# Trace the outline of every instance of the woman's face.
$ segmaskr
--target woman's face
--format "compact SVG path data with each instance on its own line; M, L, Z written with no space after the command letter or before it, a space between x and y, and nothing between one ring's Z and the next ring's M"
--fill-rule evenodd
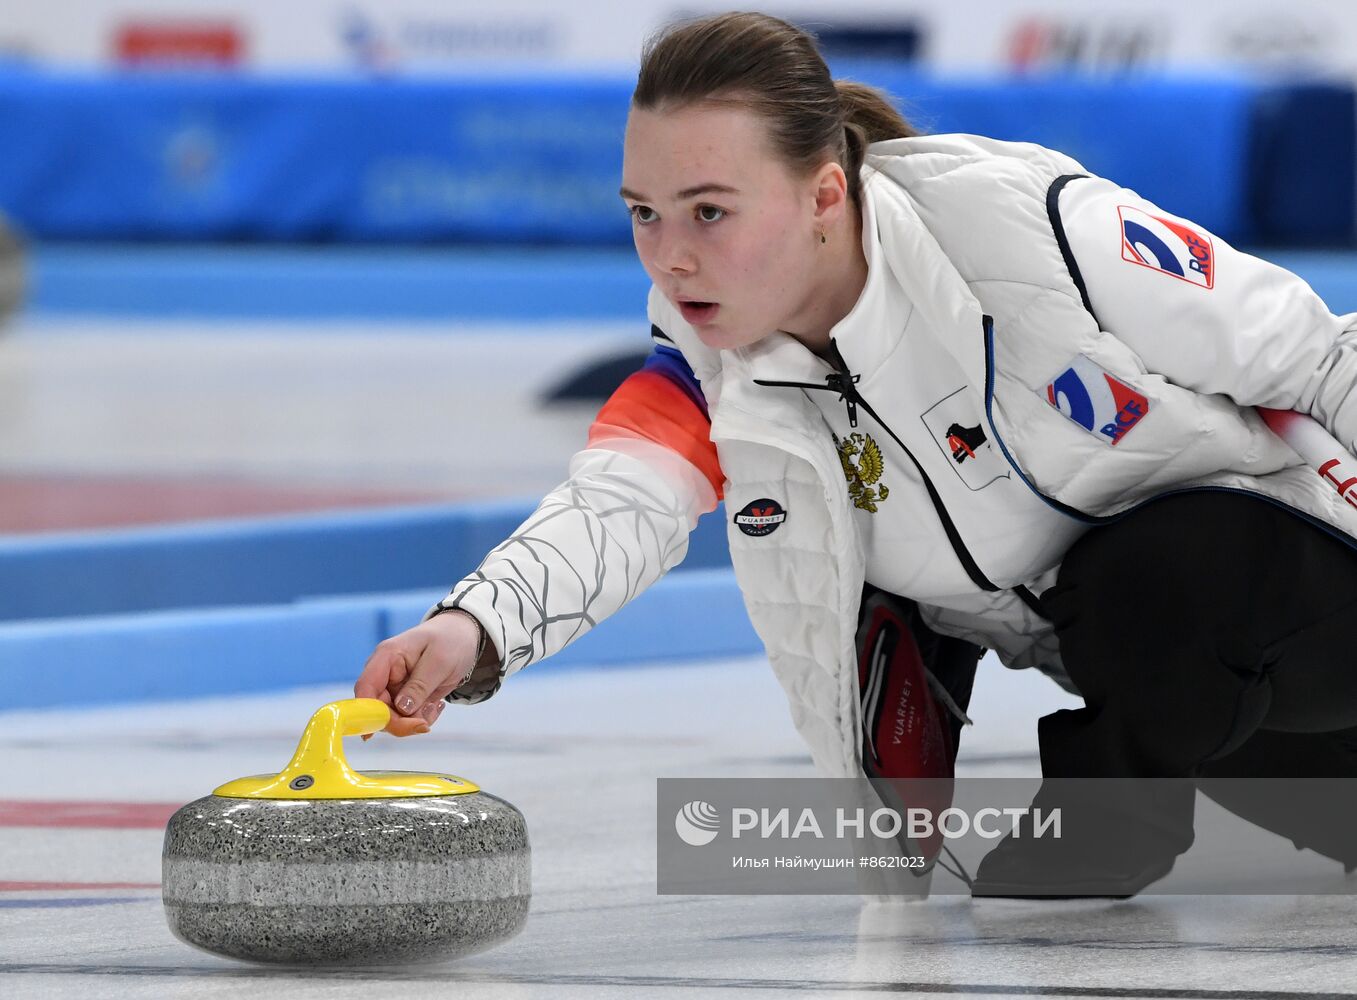
M818 241L815 181L793 176L771 148L764 124L754 113L741 107L707 104L672 110L630 110L625 139L622 196L631 213L636 251L651 280L710 348L729 349L750 345L776 329L791 329L812 291Z

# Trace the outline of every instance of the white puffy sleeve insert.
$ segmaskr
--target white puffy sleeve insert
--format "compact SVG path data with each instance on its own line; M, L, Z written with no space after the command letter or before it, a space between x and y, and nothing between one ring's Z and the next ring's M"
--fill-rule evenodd
M687 461L665 447L643 439L615 438L578 452L570 463L569 478L545 497L530 517L487 555L478 568L454 586L449 595L428 613L460 607L480 620L501 659L494 669L482 667L448 698L452 702L475 703L490 697L508 675L563 648L650 586L686 556L689 535L700 513L716 505L711 486Z

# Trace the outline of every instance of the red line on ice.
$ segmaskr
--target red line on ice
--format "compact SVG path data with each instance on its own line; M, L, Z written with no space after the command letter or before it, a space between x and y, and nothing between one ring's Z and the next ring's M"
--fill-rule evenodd
M181 804L175 803L96 802L87 801L71 802L0 800L0 827L76 828L97 829L162 829Z
M108 475L0 475L0 486L7 500L0 514L0 532L11 533L180 522L205 518L225 518L441 501L459 496L451 491L403 491L356 488L328 489L285 483L257 483L244 479L191 477L187 476L145 477L128 474Z

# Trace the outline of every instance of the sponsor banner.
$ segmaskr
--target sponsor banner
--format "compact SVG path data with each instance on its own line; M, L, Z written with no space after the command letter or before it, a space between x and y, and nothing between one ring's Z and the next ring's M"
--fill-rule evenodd
M974 778L880 781L817 778L657 779L657 889L660 894L763 895L802 894L968 894L976 882L983 893L1040 896L1158 894L1354 894L1357 884L1343 869L1357 864L1357 848L1349 835L1357 818L1357 779L1259 778L1199 779L1200 788L1188 779L1104 779ZM1311 847L1297 852L1289 841Z
M246 55L246 45L242 31L235 23L218 21L154 20L129 20L118 26L113 43L113 58L118 64L136 67L177 67L210 66L220 68L236 68L242 64Z
M161 0L153 3L122 0L54 0L40 4L12 4L0 28L0 50L19 59L85 69L147 63L144 50L173 51L180 66L188 53L220 52L225 43L221 27L228 24L242 58L232 64L263 73L457 74L505 69L516 73L634 66L645 34L673 15L669 4L646 0L619 6L592 0L573 5L554 5L535 0L504 0L492 5L449 4L442 0L226 0L207 6L193 0Z
M194 0L129 3L124 0L50 0L44 3L11 4L0 30L0 52L39 61L96 67L121 63L120 33L130 25L162 22L191 23L208 15L235 25L247 47L247 66L265 71L463 72L469 67L511 66L521 70L634 67L646 35L675 17L730 9L724 2L639 0L623 5L591 0L565 6L536 0L507 0L482 8L436 0L224 0L207 10ZM768 12L806 23L822 34L829 52L918 60L938 72L977 75L1044 72L1172 72L1196 74L1242 70L1357 75L1357 5L1347 0L1291 0L1280 10L1274 0L1236 0L1229 4L1184 4L1163 0L959 0L942 6L925 0L841 0L829 14L823 2L787 0L766 5Z
M1038 73L1165 74L1197 76L1234 72L1298 74L1328 73L1357 77L1357 6L1345 0L1297 0L1280 8L1271 0L1236 0L1228 4L1183 4L1167 0L1036 0L958 0L930 23L929 63L939 71L981 75Z

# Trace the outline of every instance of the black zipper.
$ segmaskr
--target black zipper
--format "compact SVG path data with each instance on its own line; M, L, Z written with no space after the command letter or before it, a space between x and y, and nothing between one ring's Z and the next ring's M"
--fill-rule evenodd
M850 373L835 341L831 338L830 347L834 360L841 370L826 376L824 385L814 383L753 379L755 384L771 387L792 387L811 390L836 392L846 405L851 427L857 427L857 411L859 407L871 416L909 458L919 473L954 552L968 576L977 587L986 592L997 592L1002 589L988 579L975 561L931 480L921 464L905 444L881 418L856 387L861 376ZM1042 614L1039 600L1024 586L1012 588L1037 614Z
M826 377L826 386L817 388L827 388L831 391L838 392L840 401L845 401L850 427L856 428L858 424L857 417L857 404L861 397L858 393L855 386L860 379L860 375L849 375L844 373L836 372ZM837 356L837 346L831 342Z

